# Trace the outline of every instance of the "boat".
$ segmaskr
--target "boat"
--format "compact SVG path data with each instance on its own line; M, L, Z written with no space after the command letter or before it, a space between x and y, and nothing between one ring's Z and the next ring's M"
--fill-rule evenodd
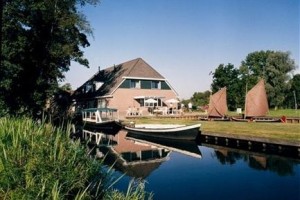
M226 115L228 110L227 105L227 90L225 86L224 88L222 88L217 92L210 96L210 98L208 110L208 118L226 119L227 118Z
M159 138L146 138L140 135L130 133L129 131L126 136L126 139L132 140L136 142L137 143L141 143L148 144L154 146L160 147L166 149L196 158L202 158L202 155L200 151L196 142L195 141L181 140L174 140Z
M241 118L232 117L233 122L234 121L243 122L280 122L283 121L279 118L266 117L267 114L269 110L267 96L265 88L265 84L263 79L261 79L252 89L247 92L245 100L245 109L244 116Z
M233 121L240 122L251 122L252 119L243 118L237 117L231 117L232 122Z
M93 108L83 109L82 112L82 116L83 126L97 129L109 129L107 130L113 129L117 127L121 127L121 124L118 116L117 109L113 108L109 108L105 107L107 108Z
M283 119L284 118L280 118L266 117L256 117L252 119L254 120L252 121L257 122L284 122Z
M175 139L186 140L196 140L196 139L200 133L200 130L201 124L187 125L166 124L135 124L137 125L132 124L134 125L129 125L125 126L125 129L132 134L142 135L146 137L163 138Z
M245 118L258 117L265 117L269 110L267 96L265 88L265 84L263 79L261 79L252 89L247 92L245 103Z

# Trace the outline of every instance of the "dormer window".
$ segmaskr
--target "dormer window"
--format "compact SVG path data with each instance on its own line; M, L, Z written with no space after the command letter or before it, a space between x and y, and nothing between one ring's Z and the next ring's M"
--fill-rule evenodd
M160 89L161 87L160 81L151 81L151 89Z
M141 85L139 80L130 80L130 88L141 88Z
M95 89L96 92L104 83L102 82L94 81Z
M84 92L86 93L91 92L93 92L93 88L94 90L93 86L94 85L89 82L85 84L85 88Z

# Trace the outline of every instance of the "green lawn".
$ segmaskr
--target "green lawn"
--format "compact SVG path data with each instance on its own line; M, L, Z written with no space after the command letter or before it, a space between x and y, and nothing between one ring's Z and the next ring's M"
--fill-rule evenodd
M291 109L281 109L273 110L275 109L270 109L268 114L267 115L267 116L274 117L280 117L284 116L289 117L300 117L300 112L299 110ZM227 114L230 116L235 116L238 114L235 112L231 111Z
M168 119L149 118L145 117L146 118L134 119L135 123L149 123L172 124L191 124L200 123L202 124L201 129L202 133L212 134L214 133L228 135L234 137L240 137L261 138L271 140L282 141L291 143L295 143L300 145L300 124L296 123L269 123L247 122L228 122L206 121L200 121L181 119L172 119L168 118ZM288 111L285 113L292 113L292 111ZM278 116L277 114L273 116Z
M205 133L215 133L226 134L234 136L242 136L256 138L262 138L272 140L278 140L295 143L300 143L300 124L284 123L266 123L244 122L221 122L205 121L200 122L202 125L201 130Z
M291 109L281 109L277 110L270 110L268 116L281 117L281 116L294 117L300 117L300 112L299 110Z

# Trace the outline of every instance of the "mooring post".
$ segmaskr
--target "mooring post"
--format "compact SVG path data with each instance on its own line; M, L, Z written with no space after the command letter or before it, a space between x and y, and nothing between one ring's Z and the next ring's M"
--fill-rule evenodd
M264 143L262 143L263 151L266 151L266 146L268 146Z

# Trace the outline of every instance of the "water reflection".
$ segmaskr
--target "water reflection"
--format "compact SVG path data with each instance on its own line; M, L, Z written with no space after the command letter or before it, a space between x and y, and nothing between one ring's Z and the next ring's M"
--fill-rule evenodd
M272 155L243 150L213 145L202 143L202 146L210 147L214 149L215 155L214 155L217 159L222 165L233 165L239 161L242 161L248 164L249 167L256 170L269 171L274 172L280 176L290 176L295 174L295 170L296 166L300 164L299 159L287 159L283 157L276 155Z
M226 144L226 146L212 144L207 141L198 141L197 143L193 141L175 140L163 139L147 138L133 134L122 129L108 130L90 129L86 127L82 131L82 138L92 144L97 145L93 147L91 153L99 158L105 158L104 162L115 167L114 168L132 177L145 179L164 162L170 159L170 154L172 151L196 158L201 158L202 156L198 146L205 146L213 149L215 153L211 156L216 159L223 165L233 165L240 161L245 162L251 168L257 170L274 172L281 176L288 176L294 174L294 167L300 163L299 158L287 159L281 156L269 154L265 154L261 152L256 152L246 147L244 149L231 147Z
M122 178L114 187L126 193L131 178L141 178L147 181L146 190L155 194L154 199L246 199L288 199L299 199L300 175L300 162L299 155L294 153L294 150L282 149L278 152L274 151L270 148L260 149L261 145L252 144L250 149L247 143L243 144L241 140L237 146L236 142L218 140L217 145L215 140L209 141L202 140L195 142L150 139L148 138L142 138L122 130L107 134L100 130L86 129L81 133L88 133L88 136L83 135L90 143L94 143L96 139L96 132L100 139L97 146L91 144L92 154L104 160L107 165L113 166L117 177L121 174L126 174Z
M91 144L98 144L92 147L91 153L99 158L104 158L105 163L109 165L113 165L115 169L120 171L131 177L144 179L150 175L154 170L158 169L161 164L169 159L170 153L173 151L197 158L201 158L201 154L196 142L190 141L181 141L149 138L139 137L125 130L121 130L114 134L113 133L107 134L102 131L102 132L83 129L82 134L83 138Z

